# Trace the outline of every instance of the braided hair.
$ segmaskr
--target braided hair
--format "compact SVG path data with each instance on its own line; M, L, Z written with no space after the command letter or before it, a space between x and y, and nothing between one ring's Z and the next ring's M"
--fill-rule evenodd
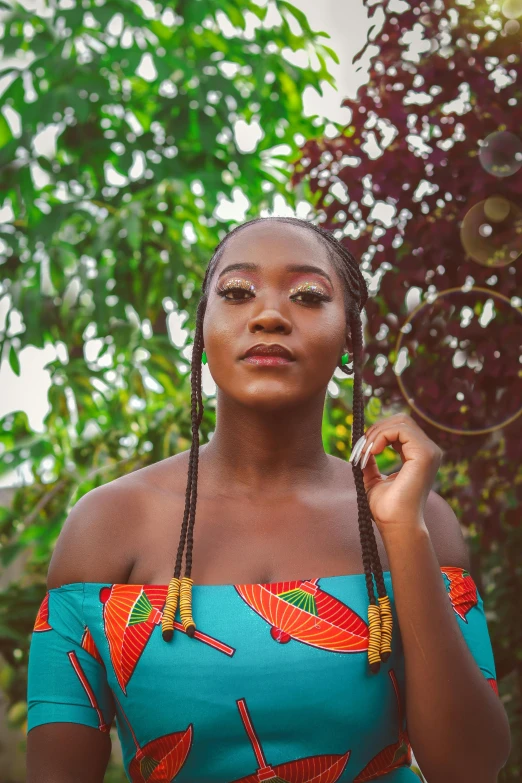
M352 337L353 349L353 370L343 364L340 371L354 376L353 401L352 447L364 433L364 408L362 388L363 341L360 313L369 297L366 282L354 257L333 235L315 224L298 218L274 216L269 218L256 218L239 225L225 236L217 246L207 268L202 286L202 293L197 308L195 333L191 363L191 406L192 440L189 458L185 508L173 579L170 580L162 622L162 638L169 642L173 637L174 619L179 598L181 620L186 634L193 638L196 628L191 611L192 580L191 576L194 522L196 510L199 451L199 428L203 414L201 383L201 369L203 346L203 322L211 280L228 241L233 235L247 227L260 221L273 220L294 224L316 232L327 251L331 262L343 281L345 313ZM372 518L360 464L352 466L357 495L359 528L365 577L369 601L368 611L369 631L368 659L371 672L378 673L381 660L386 661L391 653L392 615L372 525ZM186 544L185 576L181 578L182 559ZM372 574L377 586L378 604L375 597Z

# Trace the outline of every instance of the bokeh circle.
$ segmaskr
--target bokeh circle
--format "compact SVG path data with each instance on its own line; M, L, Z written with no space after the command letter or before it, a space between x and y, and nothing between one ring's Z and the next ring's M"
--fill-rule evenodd
M517 34L520 30L520 23L515 19L511 19L506 22L502 31L503 35L513 35Z
M473 261L487 267L504 267L515 261L522 253L522 211L515 203L500 195L494 195L470 207L463 220L460 227L460 239L463 248Z
M522 0L505 0L502 6L502 13L507 19L514 20L521 16L522 16Z
M417 355L412 358L408 347L409 365L402 374L394 373L405 401L424 419L438 429L454 434L470 436L487 434L503 428L514 422L522 414L522 389L518 389L516 395L503 388L502 382L507 376L522 380L522 366L519 361L522 344L522 318L515 324L502 324L499 332L494 329L492 340L485 337L483 325L478 322L478 310L485 311L476 300L474 305L463 303L459 306L461 323L450 328L442 316L452 309L451 296L466 298L472 292L480 292L506 303L522 317L522 307L513 304L509 298L488 288L474 286L464 290L460 286L438 292L429 299L422 302L409 313L399 332L394 352L397 359L403 343L412 343L412 328L406 328L417 315L428 308L434 311L437 305L440 312L428 320L422 319ZM463 342L472 343L469 339L460 342L454 332L459 332L459 336L471 337L473 329L467 335L466 330L471 322L462 327L463 310L471 312L477 317L474 329L479 336L485 360L493 363L488 368L487 380L490 387L476 388L477 366L481 364L478 356L470 356L472 363L466 362L460 365L460 378L454 370L457 346L463 354ZM470 427L466 428L451 426L451 419L469 410L471 418L478 417L484 404L503 412L503 421L488 427ZM422 394L431 399L434 408L438 408L438 419L420 407L408 391L404 382L404 373L411 367L417 368L421 377L413 380L417 395ZM434 330L439 338L439 343L423 339L422 329L432 337ZM453 377L448 379L444 359L451 360ZM466 405L462 403L465 393L469 399ZM503 348L504 356L498 350L497 343ZM515 354L512 360L508 354L510 349ZM453 400L450 396L454 388L456 392Z
M480 141L478 156L481 164L485 171L494 176L499 177L506 177L511 176L517 172L522 166L522 140L516 135L509 131L501 130L489 134L485 139Z

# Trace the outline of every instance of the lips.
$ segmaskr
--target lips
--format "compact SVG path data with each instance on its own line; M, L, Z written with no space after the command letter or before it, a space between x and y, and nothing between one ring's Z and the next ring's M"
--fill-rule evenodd
M279 357L290 361L294 361L294 356L287 348L282 345L273 343L275 344L257 344L248 349L242 358L245 358L255 356L270 356Z

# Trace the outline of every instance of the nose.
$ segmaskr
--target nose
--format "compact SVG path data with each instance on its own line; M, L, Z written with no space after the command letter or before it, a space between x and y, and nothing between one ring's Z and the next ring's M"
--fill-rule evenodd
M282 334L289 334L292 329L291 322L278 311L273 309L269 310L267 309L257 315L250 318L248 324L249 330L252 334L261 331L274 332Z

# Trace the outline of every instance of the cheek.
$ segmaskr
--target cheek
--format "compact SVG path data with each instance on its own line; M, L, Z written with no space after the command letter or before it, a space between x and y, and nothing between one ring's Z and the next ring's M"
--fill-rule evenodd
M323 318L311 319L305 323L301 323L300 327L302 335L302 342L308 351L313 353L315 357L321 357L324 362L334 357L334 362L338 349L338 344L342 347L346 328L344 321L341 321L338 314L333 313L325 313Z
M242 336L245 327L243 321L231 314L223 313L219 302L208 306L205 315L203 331L203 338L204 344L213 358L221 364L234 361L241 352L241 348L244 343Z

